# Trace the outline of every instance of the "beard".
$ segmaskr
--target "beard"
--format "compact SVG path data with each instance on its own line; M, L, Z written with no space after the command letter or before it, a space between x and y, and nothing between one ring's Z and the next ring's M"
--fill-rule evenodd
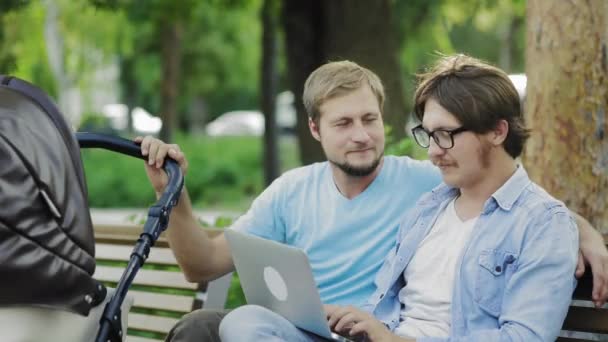
M383 155L383 151L374 161L367 165L357 166L351 164L347 162L342 163L331 160L328 161L335 165L345 173L350 176L359 177L364 177L369 175L373 173L377 168L380 163L381 159Z

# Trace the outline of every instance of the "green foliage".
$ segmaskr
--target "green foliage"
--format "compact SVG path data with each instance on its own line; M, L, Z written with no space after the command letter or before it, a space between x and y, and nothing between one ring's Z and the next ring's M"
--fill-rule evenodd
M28 4L30 0L2 0L4 1L0 1L0 13L4 14L5 13L12 10L16 10Z
M385 133L386 137L385 144L385 155L409 156L416 159L427 159L427 150L422 148L415 143L414 139L407 136L401 139L395 139L391 133L392 127L387 125L385 128Z
M132 35L125 38L130 49L119 52L121 59L127 61L128 68L122 69L123 77L133 81L129 88L125 89L125 96L134 96L137 103L152 112L157 112L160 106L158 95L161 84L161 75L162 65L159 36L163 25L167 22L178 22L183 29L181 63L182 72L178 96L180 115L188 120L193 116L206 114L211 119L228 110L257 108L258 71L260 51L260 26L257 15L260 5L260 0L248 1L173 1L159 0L147 1L146 7L135 1L104 0L93 0L99 8L111 9L113 14L126 16L129 22L125 26L130 28ZM203 99L207 113L192 113L190 107L192 100Z
M81 131L89 132L106 133L110 134L115 133L111 126L110 119L98 113L86 113L81 117L79 129Z
M240 280L236 271L233 276L229 290L228 295L226 302L226 309L233 309L246 304L246 300L241 286L240 284Z
M186 186L195 207L225 207L243 210L262 189L261 140L256 137L230 137L213 139L204 137L190 137L180 136L177 140L188 158L190 167L186 176ZM143 161L102 150L81 150L88 184L90 207L146 207L154 201L154 194L145 174Z
M59 12L58 27L64 47L63 52L65 71L69 78L83 90L92 89L98 86L92 82L94 72L107 65L116 57L115 53L120 53L129 49L127 43L133 33L123 14L100 11L92 6L85 0L55 0ZM32 1L27 5L0 18L2 26L5 30L6 49L0 54L9 53L15 57L14 75L27 80L37 85L53 96L57 96L56 81L51 72L46 53L45 23L46 9L43 1Z
M407 137L397 140L394 137L391 133L392 131L392 127L386 124L385 129L385 155L403 155L412 156L414 151L415 143L411 138Z
M27 80L37 85L53 96L56 95L56 85L47 61L46 50L44 43L44 10L42 5L39 0L19 9L0 16L1 23L4 30L4 43L0 55L12 55L14 58L14 65L8 70L14 75Z
M524 66L525 30L525 0L402 0L394 2L394 17L401 44L400 60L404 78L405 93L413 94L415 87L415 74L420 72L437 58L438 54L466 53L498 65L510 73L523 72ZM508 54L509 63L500 57L501 49L503 55ZM406 102L411 104L412 95L405 96ZM509 29L513 30L511 37L508 33Z

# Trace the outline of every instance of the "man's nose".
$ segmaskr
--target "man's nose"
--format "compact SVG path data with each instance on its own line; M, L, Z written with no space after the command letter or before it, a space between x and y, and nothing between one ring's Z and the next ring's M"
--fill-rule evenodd
M368 132L362 123L354 123L353 127L352 140L356 142L366 142L371 139L371 138Z
M440 147L432 137L429 140L428 154L430 158L431 157L436 156L440 156L444 154L446 150Z

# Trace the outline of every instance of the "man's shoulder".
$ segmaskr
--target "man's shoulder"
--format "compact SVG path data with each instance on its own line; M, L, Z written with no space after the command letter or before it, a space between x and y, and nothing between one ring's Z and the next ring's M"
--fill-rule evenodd
M290 189L299 189L304 186L315 184L325 177L328 166L328 162L319 162L288 170L281 175L275 182L283 191Z
M286 171L282 174L280 178L292 180L305 180L311 177L316 176L325 171L328 166L328 162L327 161L323 162L319 162L307 165L294 168Z
M428 160L420 160L412 158L408 156L399 156L389 155L385 157L385 162L388 167L400 170L401 171L408 171L418 172L423 171L434 170L437 168Z
M528 209L535 209L540 211L555 212L563 211L564 212L568 212L567 208L563 202L557 199L550 194L543 188L539 185L534 182L530 182L530 183L525 189L523 195L521 199L521 204Z
M415 188L420 187L423 193L429 191L439 184L441 183L441 175L438 168L437 168L428 160L419 160L406 156L386 156L383 168L385 169L386 177L393 182L399 182L400 186L405 186L411 189L413 187Z

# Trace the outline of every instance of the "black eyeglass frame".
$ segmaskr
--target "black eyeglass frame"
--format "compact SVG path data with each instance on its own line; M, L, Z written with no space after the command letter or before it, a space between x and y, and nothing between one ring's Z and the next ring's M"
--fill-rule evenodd
M430 138L432 138L439 147L443 149L449 149L453 148L454 144L454 135L464 132L469 131L469 129L463 126L453 129L440 129L428 132L421 124L411 129L412 135L414 139L418 145L424 148L429 148L430 144ZM435 135L436 132L445 132L450 138L450 146L442 146L438 139ZM419 141L416 132L421 131L427 134L428 138L428 142L426 146Z

